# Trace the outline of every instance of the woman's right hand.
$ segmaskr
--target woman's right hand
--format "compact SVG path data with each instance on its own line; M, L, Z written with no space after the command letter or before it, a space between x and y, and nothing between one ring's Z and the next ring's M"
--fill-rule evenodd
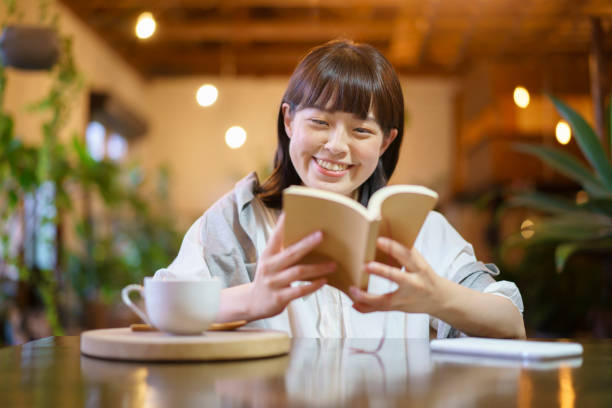
M328 281L323 277L328 275L336 269L335 262L307 265L298 263L302 258L322 242L323 236L322 231L316 231L290 246L284 249L282 244L285 217L282 213L275 227L266 247L258 261L254 279L249 288L248 296L249 320L254 320L273 316L279 314L294 299L310 294L322 287ZM309 285L290 286L293 281L313 280Z

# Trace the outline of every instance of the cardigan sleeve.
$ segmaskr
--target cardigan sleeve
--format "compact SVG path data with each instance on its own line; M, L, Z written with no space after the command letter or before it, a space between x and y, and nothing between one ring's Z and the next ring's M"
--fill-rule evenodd
M174 261L165 269L159 271L155 274L155 278L216 278L222 281L223 287L228 287L250 282L254 279L256 262L256 251L250 236L245 227L255 228L253 220L253 209L251 203L254 197L253 190L257 183L256 175L252 173L237 183L234 189L223 196L208 209L188 230L183 240L178 254Z
M519 291L514 283L507 281L496 281L495 277L501 273L495 264L485 264L477 260L472 245L459 234L441 214L431 211L416 241L415 246L432 267L437 274L463 286L480 292L493 294L507 298L512 301L519 311L523 313L523 302ZM430 322L432 327L437 330L437 338L456 337L465 335L448 324L435 318L431 318Z

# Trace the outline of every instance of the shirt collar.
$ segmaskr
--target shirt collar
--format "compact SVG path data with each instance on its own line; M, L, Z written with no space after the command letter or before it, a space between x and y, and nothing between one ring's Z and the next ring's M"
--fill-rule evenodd
M254 191L259 185L259 181L256 173L253 172L248 175L236 183L235 188L235 194L237 206L240 211L255 198Z

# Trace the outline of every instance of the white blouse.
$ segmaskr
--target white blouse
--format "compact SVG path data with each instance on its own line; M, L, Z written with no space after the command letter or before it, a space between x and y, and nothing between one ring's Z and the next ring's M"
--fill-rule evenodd
M352 300L344 293L333 287L327 285L310 295L292 301L284 311L274 317L262 319L249 324L253 326L284 331L295 337L340 338L379 338L383 336L391 338L429 338L429 326L436 330L439 322L425 314L412 314L396 311L386 312L360 313L352 308ZM476 261L472 245L465 241L440 213L431 211L420 232L414 245L438 275L450 279L461 267ZM154 278L212 278L203 255L206 250L202 244L202 231L203 215L190 228L185 236L178 255L168 268L157 271ZM259 258L263 251L279 216L280 211L268 208L256 197L252 202L258 227L254 244ZM483 292L509 298L522 314L523 308L521 296L515 284L507 281L498 281L487 286ZM368 290L370 293L381 294L396 290L397 284L378 276L370 275ZM304 282L294 282L294 285L308 284Z

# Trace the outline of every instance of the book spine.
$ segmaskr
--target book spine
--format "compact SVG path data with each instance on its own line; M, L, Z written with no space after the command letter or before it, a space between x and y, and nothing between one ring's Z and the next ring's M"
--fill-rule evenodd
M376 241L378 236L379 228L381 223L381 219L378 219L370 221L369 226L369 230L367 235L367 239L366 246L364 251L365 255L364 263L366 263L374 260L376 255ZM366 289L368 284L369 278L369 274L363 273L361 276L361 280L360 284L362 289Z

